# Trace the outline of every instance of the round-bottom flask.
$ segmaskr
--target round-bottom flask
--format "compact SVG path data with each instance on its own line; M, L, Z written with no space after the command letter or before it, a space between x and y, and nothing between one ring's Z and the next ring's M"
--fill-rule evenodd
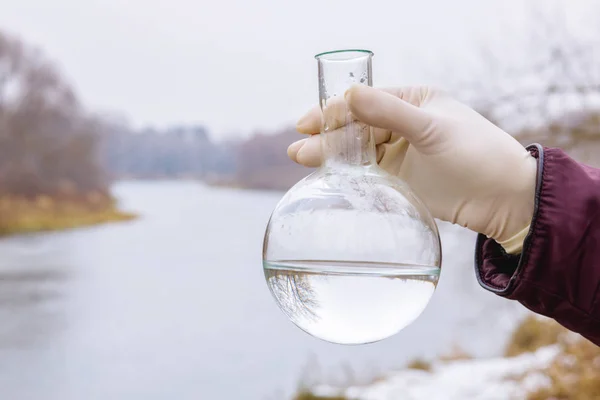
M330 342L344 344L361 344L379 341L395 334L415 320L426 307L436 289L441 265L441 250L439 234L435 221L425 206L402 180L389 174L377 165L371 129L353 119L343 100L345 90L353 84L372 85L371 70L372 53L364 50L343 50L316 55L319 68L319 93L322 116L321 138L323 161L318 169L292 187L280 201L271 216L265 234L263 250L263 266L267 284L279 307L298 327L311 335Z

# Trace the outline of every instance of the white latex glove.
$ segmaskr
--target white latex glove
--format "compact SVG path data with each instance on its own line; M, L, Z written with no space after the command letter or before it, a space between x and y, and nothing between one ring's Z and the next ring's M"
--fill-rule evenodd
M355 118L373 127L375 141L377 146L377 161L382 168L406 181L431 211L434 217L461 225L495 240L509 253L515 254L520 252L533 215L537 165L534 158L519 142L469 107L457 101L443 92L425 87L378 89L358 84L345 93L346 104ZM289 145L288 154L291 159L306 166L318 166L321 161L320 137L321 113L317 106L300 119L297 125L297 131L313 136ZM335 126L343 126L346 115L341 115Z

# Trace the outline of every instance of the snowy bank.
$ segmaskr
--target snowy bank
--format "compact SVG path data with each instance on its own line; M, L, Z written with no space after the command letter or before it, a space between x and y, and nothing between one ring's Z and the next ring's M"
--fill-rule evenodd
M323 385L313 388L313 393L319 396L344 396L349 399L372 400L382 400L399 399L403 400L422 399L435 400L458 399L487 400L519 398L525 398L527 393L550 384L549 379L540 371L549 366L560 351L558 346L554 345L541 348L534 352L508 358L498 358L463 360L447 362L440 362L433 364L430 371L408 369L389 373L380 380L367 386L354 386L343 389Z

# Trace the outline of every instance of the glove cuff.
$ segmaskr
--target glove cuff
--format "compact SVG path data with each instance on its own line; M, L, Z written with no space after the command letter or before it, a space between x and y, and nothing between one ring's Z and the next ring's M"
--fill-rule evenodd
M523 247L523 243L525 238L529 232L530 228L530 224L523 229L519 232L513 236L506 240L498 243L500 244L507 254L515 255L521 253Z

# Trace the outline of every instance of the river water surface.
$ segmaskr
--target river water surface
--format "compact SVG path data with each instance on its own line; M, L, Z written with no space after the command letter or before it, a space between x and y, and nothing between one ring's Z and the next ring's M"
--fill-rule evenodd
M10 237L0 240L0 398L10 400L38 400L265 399L284 399L295 389L300 379L363 379L403 365L414 357L429 357L449 351L454 343L477 356L497 355L523 308L478 288L472 268L474 234L458 228L441 223L444 258L440 283L431 303L418 320L393 338L366 346L336 346L311 337L296 328L277 308L265 284L261 262L262 238L266 222L282 193L219 189L192 182L122 182L113 188L123 207L141 215L136 221L62 232Z

